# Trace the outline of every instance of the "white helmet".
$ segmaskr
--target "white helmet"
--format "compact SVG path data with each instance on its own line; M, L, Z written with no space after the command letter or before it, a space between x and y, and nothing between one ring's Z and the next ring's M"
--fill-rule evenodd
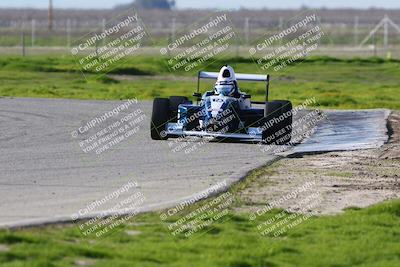
M227 65L224 65L220 70L217 80L217 82L221 82L236 81L235 73L233 68L231 66Z
M221 69L218 76L217 81L215 85L215 91L217 94L221 94L225 96L229 96L233 94L235 91L237 86L236 83L236 79L234 71L232 67L227 65L226 65L221 68Z

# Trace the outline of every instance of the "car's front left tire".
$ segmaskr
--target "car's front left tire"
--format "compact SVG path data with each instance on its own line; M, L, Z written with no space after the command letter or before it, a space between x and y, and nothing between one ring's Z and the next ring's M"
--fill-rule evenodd
M166 127L167 124L170 118L170 103L169 99L163 98L155 98L153 102L153 107L151 121L150 129L151 133L151 138L154 140L167 140L168 136L165 131Z

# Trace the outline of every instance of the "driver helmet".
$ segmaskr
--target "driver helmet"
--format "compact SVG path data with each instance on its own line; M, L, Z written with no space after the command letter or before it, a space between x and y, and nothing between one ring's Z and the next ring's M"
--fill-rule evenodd
M221 68L221 69L218 76L217 81L215 84L215 93L219 95L230 96L232 96L235 92L237 87L236 84L236 79L235 74L233 68L227 65L226 65Z

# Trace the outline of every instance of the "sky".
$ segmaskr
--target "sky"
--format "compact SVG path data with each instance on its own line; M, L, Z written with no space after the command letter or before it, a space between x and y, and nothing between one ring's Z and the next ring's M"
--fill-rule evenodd
M347 7L354 8L368 8L372 7L383 8L400 8L400 0L326 0L176 0L177 6L179 8L214 8L237 9L241 7L250 8L297 8L303 6L314 8L322 7L333 8ZM53 6L60 8L111 8L118 4L121 4L133 2L133 0L53 0ZM9 7L24 8L28 7L41 8L46 8L48 4L48 0L0 0L0 7Z

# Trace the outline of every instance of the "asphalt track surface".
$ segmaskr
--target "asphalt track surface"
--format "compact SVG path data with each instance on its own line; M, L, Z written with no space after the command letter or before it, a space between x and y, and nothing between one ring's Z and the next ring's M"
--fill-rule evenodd
M295 147L288 152L292 154L298 153L338 151L375 148L382 146L388 140L387 129L387 121L390 111L385 109L377 109L373 110L356 110L338 111L328 110L324 111L326 118L323 123L319 124L316 131L311 138L306 139L301 145Z
M125 101L89 101L57 99L0 98L0 226L20 226L70 220L72 216L94 201L101 199L130 182L137 182L139 191L146 197L140 211L155 210L172 206L224 181L229 185L241 179L251 170L266 164L278 157L269 152L264 152L255 144L211 142L207 143L191 140L187 142L177 141L152 141L149 135L149 122L151 114L151 102L140 102L129 107L142 110L145 118L136 125L137 132L104 152L97 154L92 151L85 153L78 144L100 129L113 123L111 119L101 124L90 133L80 134L74 137L70 134L94 118L121 105ZM387 111L373 111L375 119L384 123ZM380 128L373 132L379 140L383 140L387 133ZM109 209L118 202L112 199L103 205L100 209ZM374 137L368 143L377 143ZM120 112L120 117L130 112ZM329 120L321 122L322 128ZM192 152L184 153L189 148ZM336 127L342 126L338 121ZM352 127L351 123L344 127ZM183 143L185 148L179 148Z

